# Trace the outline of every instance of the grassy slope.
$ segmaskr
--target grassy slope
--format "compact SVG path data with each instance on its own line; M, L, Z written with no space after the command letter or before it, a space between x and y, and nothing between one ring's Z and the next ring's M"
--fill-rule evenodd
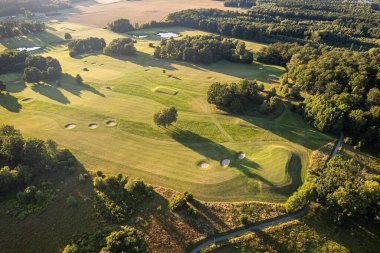
M190 190L201 199L214 201L259 200L284 201L289 193L289 173L294 177L292 190L298 185L305 172L310 152L326 143L330 138L306 126L298 116L286 110L281 116L275 119L259 117L243 117L225 114L208 105L205 98L207 87L214 81L234 81L244 78L256 79L270 87L266 82L270 74L281 75L284 70L278 67L257 64L247 65L219 62L208 66L165 60L159 60L152 57L153 50L147 44L158 40L157 36L137 41L138 56L118 59L99 54L94 54L75 59L69 57L66 47L60 44L64 33L69 31L74 38L96 36L105 38L108 42L119 35L106 30L68 23L52 22L48 31L36 36L17 38L1 41L8 47L13 47L38 45L44 47L41 52L59 59L65 72L61 88L51 84L39 85L23 84L20 73L0 76L7 84L10 94L0 97L2 123L14 124L28 136L54 139L63 146L70 148L87 168L94 171L100 169L110 173L123 173L142 178L153 184L160 185L181 191ZM155 127L152 123L152 114L161 107L175 105L179 110L179 120L175 127L166 130ZM153 92L160 85L178 91L176 96ZM232 167L220 168L219 161L225 158L232 159ZM77 85L72 77L79 73L84 79L85 85ZM114 118L118 123L117 127L106 127L104 122ZM199 161L208 161L211 166L207 169L198 168ZM249 159L238 162L237 154L244 151ZM71 130L65 130L64 125L74 122L78 126ZM195 31L173 28L173 32L199 33ZM100 126L96 129L88 129L88 123L96 123ZM33 98L29 103L22 103L17 98ZM260 44L252 43L248 47L259 48ZM154 34L158 29L145 32ZM83 71L85 67L90 71Z

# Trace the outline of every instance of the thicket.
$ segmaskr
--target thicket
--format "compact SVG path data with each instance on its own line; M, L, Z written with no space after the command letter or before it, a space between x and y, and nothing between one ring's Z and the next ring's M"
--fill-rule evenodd
M124 56L128 56L135 55L136 53L136 49L134 45L133 40L129 38L117 38L119 39L115 39L108 44L104 49L104 53L108 55L113 55L117 56L119 55Z
M69 53L71 57L74 57L81 54L94 52L97 51L101 51L105 48L106 44L105 40L103 38L89 37L91 38L82 39L78 39L70 41L68 44Z
M164 58L187 61L189 62L209 64L221 60L226 60L235 62L252 63L253 58L253 54L247 50L244 42L223 38L221 36L209 35L201 35L197 36L187 36L181 39L166 39L161 41L160 46L156 46L154 54L156 58Z
M54 58L50 57L45 57L38 55L29 55L25 61L25 66L23 78L25 81L33 83L38 82L44 80L49 80L56 79L60 77L62 73L62 69L60 64L58 60Z

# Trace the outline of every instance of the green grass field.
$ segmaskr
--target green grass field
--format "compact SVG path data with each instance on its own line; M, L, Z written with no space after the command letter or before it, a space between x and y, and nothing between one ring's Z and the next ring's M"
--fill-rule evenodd
M48 83L38 85L26 84L22 81L20 72L0 76L7 86L9 94L0 96L0 119L3 124L13 124L29 137L52 138L64 147L70 148L88 170L102 170L109 173L122 173L135 177L141 177L150 183L183 191L191 191L199 199L213 201L234 201L251 200L284 201L301 182L305 174L311 152L333 139L329 136L322 134L307 126L299 116L285 109L279 117L273 117L229 115L210 106L206 100L207 87L213 82L237 81L243 78L255 79L269 87L268 75L280 76L284 71L282 67L257 64L236 64L223 61L210 65L198 65L182 62L154 58L150 42L158 42L159 38L155 34L163 29L150 29L139 34L150 34L147 38L137 39L137 57L114 58L98 53L75 58L70 58L63 39L64 32L70 32L74 38L83 38L91 36L104 37L108 43L112 39L123 36L104 29L95 28L64 22L50 22L47 32L27 37L19 37L0 41L3 47L11 48L37 46L43 47L39 53L57 58L61 63L64 73L60 87ZM179 111L178 123L166 130L155 126L152 121L152 115L162 107L175 105ZM202 33L177 27L164 30L190 35ZM220 161L226 158L231 159L231 166L226 168L220 167ZM255 51L264 46L256 43L247 42L247 47ZM84 85L76 84L74 77L79 73L84 79ZM207 161L210 165L206 170L199 166L200 161ZM239 151L247 155L246 160L238 160ZM107 120L115 120L116 126L106 126ZM75 128L69 130L64 127L70 123L76 124ZM99 125L96 129L88 128L91 123Z

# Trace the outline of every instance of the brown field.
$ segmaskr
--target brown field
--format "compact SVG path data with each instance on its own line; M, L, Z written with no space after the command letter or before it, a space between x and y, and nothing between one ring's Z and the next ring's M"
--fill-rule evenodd
M133 23L143 24L153 20L158 21L165 19L168 14L174 12L186 9L211 8L216 8L226 10L238 10L235 8L230 8L224 7L222 1L206 0L152 0L130 1L104 0L90 0L88 1L80 2L71 9L62 12L62 14L58 19L92 26L103 27L109 22L119 18L128 18Z

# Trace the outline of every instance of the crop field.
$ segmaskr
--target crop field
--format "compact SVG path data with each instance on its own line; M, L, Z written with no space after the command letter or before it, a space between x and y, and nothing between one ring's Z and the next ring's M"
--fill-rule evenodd
M102 170L107 173L123 173L130 176L143 178L147 182L181 191L191 191L199 199L211 201L238 201L249 200L284 201L303 180L312 151L334 139L307 126L298 115L285 108L281 114L274 117L257 115L253 116L230 115L209 105L206 100L207 87L214 82L238 81L243 78L256 79L270 89L269 76L280 76L284 71L282 67L258 64L240 64L223 61L209 65L200 65L154 58L153 49L148 43L159 43L160 37L156 35L163 29L142 30L137 34L120 35L104 29L66 22L56 21L49 23L46 32L26 37L18 37L0 41L4 48L12 48L38 46L42 48L35 53L52 56L60 61L64 73L59 88L54 82L35 85L24 83L20 73L0 75L10 93L0 96L0 119L3 124L12 124L27 136L45 139L52 138L62 146L70 149L90 171ZM138 35L147 37L136 39L137 56L114 58L100 53L71 58L62 36L69 31L73 38L102 37L108 42L117 37ZM166 106L175 106L179 112L178 122L167 129L156 127L151 119L155 112ZM194 35L202 32L177 27L164 30L184 35ZM247 48L256 51L265 45L247 42ZM84 84L76 84L75 77L78 73L84 78ZM231 159L230 167L221 167L222 159ZM244 160L237 159L241 152L247 156ZM208 168L201 168L200 163L209 163Z
M66 21L99 27L103 27L109 22L119 18L127 17L134 23L143 24L154 20L159 21L165 19L168 14L174 12L187 9L210 8L215 8L225 10L238 10L235 8L224 7L223 1L205 0L173 0L169 1L165 0L146 0L142 1L108 0L90 0L77 3L73 8L62 12L59 18L62 21Z

